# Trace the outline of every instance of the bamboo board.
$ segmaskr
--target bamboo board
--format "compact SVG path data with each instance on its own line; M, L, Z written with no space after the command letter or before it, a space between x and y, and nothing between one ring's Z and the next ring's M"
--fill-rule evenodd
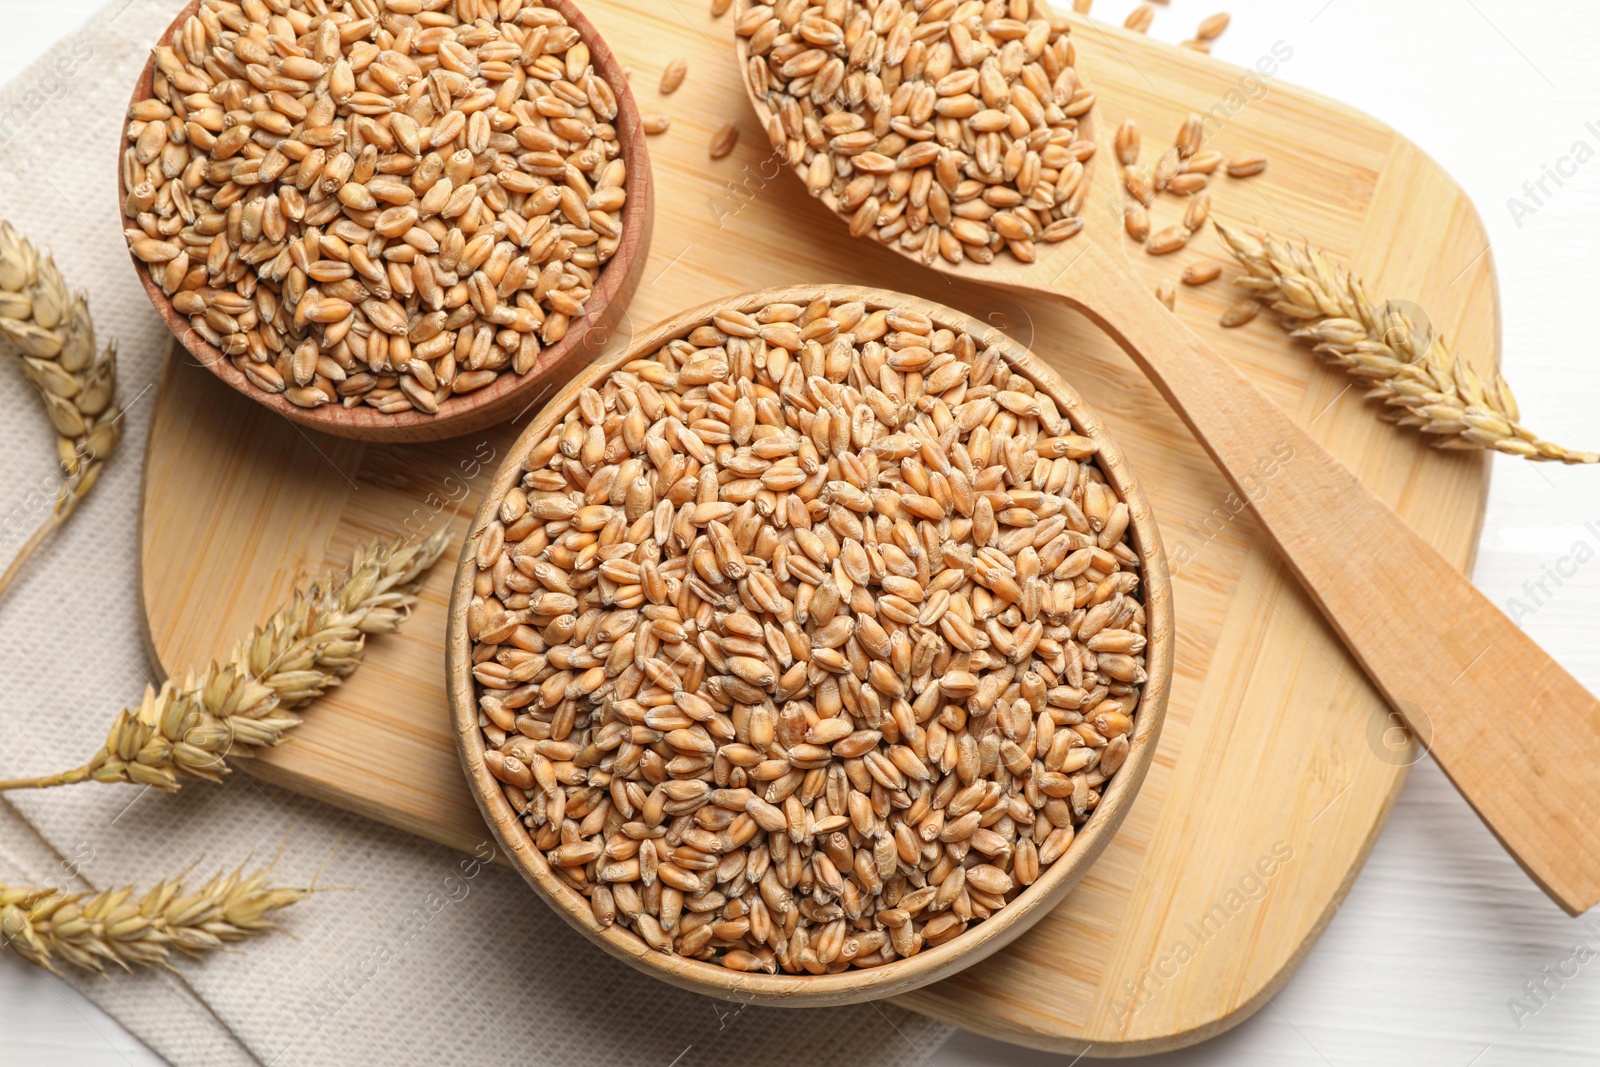
M672 131L649 142L657 197L651 258L617 343L667 315L727 292L824 279L893 288L951 305L1010 331L1060 372L1102 416L1144 480L1175 564L1178 651L1167 727L1142 792L1109 851L1062 905L1010 948L961 975L899 999L908 1007L1008 1041L1066 1053L1130 1056L1178 1047L1218 1033L1248 1016L1278 989L1333 915L1387 816L1411 755L1385 747L1388 713L1188 432L1120 352L1082 319L1046 301L956 284L858 240L775 165L739 86L729 23L683 5L589 0L583 8L633 73L641 108L671 114ZM345 560L356 541L449 525L463 534L481 486L518 431L517 424L452 442L378 447L306 433L232 392L178 353L166 368L150 438L142 517L143 589L153 655L172 671L210 658L299 582ZM1268 94L1245 104L1241 69L1095 24L1079 31L1079 59L1098 87L1102 121L1138 120L1152 161L1190 110L1224 118L1211 143L1226 152L1268 151L1272 165L1259 179L1214 183L1213 215L1322 245L1364 277L1373 293L1416 301L1482 372L1497 362L1500 320L1484 228L1461 190L1412 144L1368 117L1272 80ZM290 743L244 765L260 777L464 850L486 835L460 774L443 694L442 645L451 567L439 567L403 633L376 641L354 681L321 701ZM1222 331L1215 319L1236 295L1222 282L1179 292L1178 311L1451 559L1467 566L1477 540L1488 479L1482 456L1433 452L1383 424L1343 377L1319 367L1264 318L1242 330ZM1134 258L1152 285L1222 250L1206 236L1177 256ZM714 128L730 120L742 131L737 152L713 163L705 150ZM687 57L690 77L670 99L653 89L669 58ZM1177 221L1182 205L1158 203L1158 225ZM1295 476L1292 458L1266 479Z

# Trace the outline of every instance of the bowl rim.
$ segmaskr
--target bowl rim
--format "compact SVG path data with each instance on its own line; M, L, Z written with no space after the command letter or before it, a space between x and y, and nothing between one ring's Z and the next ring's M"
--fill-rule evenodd
M447 623L446 680L459 756L473 796L511 863L555 911L608 953L676 986L723 999L774 1006L813 1007L837 1005L901 994L958 972L1002 948L1055 907L1105 849L1137 795L1155 751L1170 692L1174 648L1172 594L1167 562L1152 510L1134 471L1099 419L1070 385L1026 348L990 324L946 306L891 290L845 285L814 284L757 290L723 297L666 319L590 366L547 403L505 455L476 512L458 562ZM1147 621L1147 676L1127 758L1067 851L1006 907L947 942L882 966L823 975L751 974L650 949L640 937L619 924L601 928L586 899L555 876L485 764L466 619L473 593L478 542L508 489L520 478L525 457L574 405L579 391L632 359L646 356L728 308L747 311L775 302L807 303L820 295L838 301L863 300L869 308L898 307L923 312L939 326L968 331L983 344L1000 346L1009 366L1050 396L1079 433L1097 440L1099 466L1130 510L1129 534L1139 555Z
M562 340L541 350L533 368L525 376L506 371L481 389L447 398L435 416L414 410L386 415L362 404L348 409L336 402L309 409L298 407L280 395L254 386L229 358L197 332L153 278L149 266L128 252L142 288L178 343L189 356L235 390L297 424L337 436L379 442L425 442L461 436L509 420L540 403L555 387L601 353L625 316L648 256L654 209L649 158L641 115L622 65L596 29L571 0L541 0L561 13L589 48L592 65L616 96L618 114L613 122L627 169L620 244L612 257L600 266L592 294ZM156 55L153 47L138 78L122 123L116 167L117 217L122 231L132 225L124 210L128 193L122 159L133 105L152 96ZM156 46L167 45L203 1L190 0L157 39Z

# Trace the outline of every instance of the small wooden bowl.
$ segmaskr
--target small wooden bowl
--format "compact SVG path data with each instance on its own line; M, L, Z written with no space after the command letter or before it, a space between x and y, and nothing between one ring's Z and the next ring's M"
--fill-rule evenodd
M544 0L545 4L561 13L589 47L592 65L615 93L618 109L615 125L627 171L620 246L601 270L581 316L571 322L563 340L542 350L534 367L524 376L507 371L479 390L445 399L434 416L415 410L387 415L364 404L347 409L337 402L308 410L253 385L220 350L206 341L174 307L145 264L130 254L140 281L159 315L194 359L239 392L299 424L337 436L380 442L424 442L456 437L507 421L534 405L600 354L623 318L647 259L653 215L649 160L640 116L622 67L598 32L571 0ZM122 160L129 120L125 118L117 163L117 217L128 225L122 209L127 197ZM151 97L155 60L153 48L134 90L130 105ZM155 44L167 45L199 7L200 0L190 0Z
M584 370L545 406L506 455L476 516L460 559L449 617L447 637L447 685L459 753L473 796L515 868L569 923L614 956L676 986L723 999L774 1006L823 1007L898 995L954 974L1006 946L1057 905L1109 843L1133 801L1151 761L1166 708L1174 647L1171 595L1166 559L1151 509L1129 464L1080 396L1034 355L992 326L941 305L888 291L836 285L812 285L740 294L677 315L636 338L626 351L614 351ZM968 332L986 344L1001 345L1010 367L1051 397L1078 432L1099 441L1098 462L1109 483L1129 505L1131 542L1144 563L1142 578L1147 619L1147 681L1136 718L1129 755L1067 852L1003 909L948 942L883 966L824 975L751 974L650 949L640 937L620 925L604 928L596 921L587 899L555 876L485 764L467 623L474 584L479 539L507 491L521 478L525 457L568 413L583 388L597 384L626 361L648 356L670 340L685 336L721 310L751 311L776 301L805 305L821 295L837 302L863 301L872 309L889 306L919 310L938 326Z

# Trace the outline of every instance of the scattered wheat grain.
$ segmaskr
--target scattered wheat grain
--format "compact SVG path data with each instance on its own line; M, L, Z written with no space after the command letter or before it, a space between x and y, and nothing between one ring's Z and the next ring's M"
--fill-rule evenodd
M1200 24L1195 35L1198 39L1209 42L1222 34L1227 29L1232 17L1226 13L1218 13L1204 19Z
M1261 310L1261 306L1256 300L1247 298L1238 301L1232 305L1224 312L1219 321L1224 328L1236 328L1244 325L1254 320Z
M1251 154L1232 159L1227 163L1226 170L1229 176L1235 178L1243 178L1257 175L1263 172L1268 164L1266 156L1258 154Z
M1124 207L1124 222L1126 231L1129 237L1141 242L1145 241L1150 235L1150 223L1148 211L1144 206L1135 201L1129 201Z
M1140 147L1140 134L1136 123L1132 118L1122 121L1115 135L1115 146L1119 162L1126 167L1137 163Z
M1198 114L1190 113L1180 127L1175 139L1174 146L1181 161L1191 159L1202 147L1205 134L1203 120Z
M687 61L681 58L675 58L669 62L663 71L659 87L660 94L666 95L675 92L684 82L688 68Z
M739 131L736 125L728 122L718 129L714 134L710 143L709 150L711 159L720 159L730 154L736 146L739 138Z
M1148 254L1155 256L1170 254L1179 250L1186 246L1193 233L1183 225L1174 225L1162 229L1151 234L1145 247Z

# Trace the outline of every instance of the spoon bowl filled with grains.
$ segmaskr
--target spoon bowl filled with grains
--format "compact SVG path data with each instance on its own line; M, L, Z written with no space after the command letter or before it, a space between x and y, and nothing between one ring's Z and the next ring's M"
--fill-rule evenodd
M447 639L448 688L458 745L472 792L512 862L547 902L606 951L678 986L746 1002L812 1007L892 996L950 975L1003 947L1059 903L1115 834L1150 763L1166 705L1173 653L1171 590L1156 524L1133 471L1082 399L1034 355L992 326L939 305L890 291L816 285L743 294L674 317L587 368L544 408L504 460L475 519L456 578Z
M131 256L151 301L192 357L239 391L305 427L376 441L436 441L505 421L540 402L600 352L626 310L647 254L651 219L648 163L640 119L620 64L570 1L275 0L197 0L180 13L155 48L129 106L119 170L119 207Z

